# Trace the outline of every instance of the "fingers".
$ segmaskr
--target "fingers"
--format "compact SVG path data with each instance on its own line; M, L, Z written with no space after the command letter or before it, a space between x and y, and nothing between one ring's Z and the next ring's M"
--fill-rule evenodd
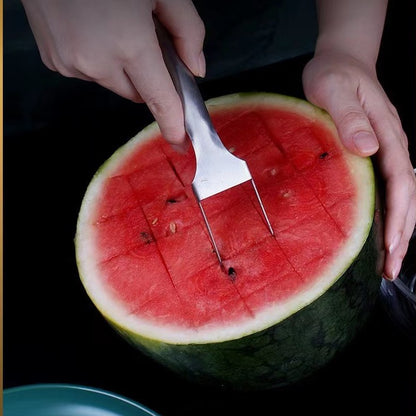
M137 59L131 59L125 66L126 73L148 106L158 123L164 138L173 145L183 149L185 145L185 136L183 112L181 103L169 74L166 68L153 25L151 29L146 31L147 35L145 43L146 47L141 49ZM203 76L205 72L205 61L202 50L205 32L203 23L190 0L167 0L157 2L153 11L172 36L176 48L179 55L195 75ZM151 17L147 21L153 23Z
M409 185L404 183L403 178L407 175L399 173L395 176L387 180L386 189L386 208L385 235L385 240L386 256L384 270L384 276L391 280L398 276L403 258L406 253L408 242L411 236L412 224L414 220L414 215L411 207L412 203Z
M185 139L183 112L181 103L169 74L167 70L159 47L157 38L154 30L149 32L145 44L146 46L137 50L137 59L130 59L125 64L125 71L131 82L149 108L158 123L163 136L168 142L177 145L183 144Z
M380 172L385 181L386 193L385 208L386 212L384 236L386 255L383 274L385 278L392 280L398 276L402 262L407 250L409 242L415 226L416 216L416 181L409 155L407 138L404 132L397 112L388 99L383 91L369 90L367 96L366 110L370 122L381 146L376 156Z
M187 0L156 1L154 10L147 10L147 16L142 16L140 41L136 41L135 45L130 45L130 53L124 61L123 67L126 80L124 92L119 91L121 87L118 83L117 93L124 96L132 93L132 87L137 91L136 98L144 101L147 105L157 121L163 136L168 142L180 149L185 146L185 135L183 110L180 100L164 62L155 31L152 17L152 13L156 14L158 18L170 33L175 43L178 53L196 75L205 75L205 62L202 51L204 35L204 26L191 1Z
M380 149L377 155L378 165L386 187L384 241L386 253L383 276L390 280L394 280L398 275L414 229L416 220L416 180L410 160L407 144L407 139L396 111L392 111L391 104L383 94L371 100L372 106L369 112L369 119L380 144Z
M404 216L400 218L396 215L392 213L388 213L386 221L386 233L394 237L389 237L390 244L386 244L386 255L383 273L383 277L389 280L394 280L399 274L404 256L405 256L408 250L410 238L411 238L414 230L416 217L415 212L415 200L413 197L413 202L409 200L409 208ZM399 191L397 196L400 196Z
M167 0L158 2L155 11L161 23L165 26L172 36L178 54L194 75L202 77L205 76L205 58L203 52L203 45L205 34L205 27L192 2L188 0Z
M398 121L393 117L388 123L388 116L374 124L380 140L380 151L378 155L378 164L382 175L385 179L386 189L386 199L385 204L386 214L384 238L385 240L386 256L383 276L392 281L399 275L402 261L406 253L416 222L416 181L406 145L407 141L403 132L397 132Z

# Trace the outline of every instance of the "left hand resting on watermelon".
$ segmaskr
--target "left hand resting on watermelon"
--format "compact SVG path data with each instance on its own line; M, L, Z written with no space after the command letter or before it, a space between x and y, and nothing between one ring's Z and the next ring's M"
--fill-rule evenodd
M385 181L386 193L385 208L386 212L384 238L386 252L383 275L390 280L396 278L400 270L403 258L406 253L416 222L416 180L409 156L407 138L402 126L398 113L378 81L375 66L384 22L386 1L364 2L360 0L321 0L319 4L320 32L314 57L305 68L303 76L305 95L311 102L328 111L334 121L344 145L353 152L361 156L375 155L381 174Z

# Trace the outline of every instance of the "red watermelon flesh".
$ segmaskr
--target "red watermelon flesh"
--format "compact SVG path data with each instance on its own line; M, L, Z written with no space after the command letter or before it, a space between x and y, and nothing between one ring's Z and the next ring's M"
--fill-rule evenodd
M250 183L242 185L202 201L225 265L225 271L220 268L191 188L195 167L195 160L191 145L185 154L175 153L155 130L153 137L137 145L102 184L99 199L91 218L95 244L97 266L103 282L112 295L130 314L156 324L196 329L209 325L225 326L252 318L277 302L283 302L312 285L349 237L356 212L356 187L339 141L333 139L334 132L318 121L287 109L239 106L230 109L212 110L213 122L225 146L234 154L246 159L276 235L271 235L265 223Z

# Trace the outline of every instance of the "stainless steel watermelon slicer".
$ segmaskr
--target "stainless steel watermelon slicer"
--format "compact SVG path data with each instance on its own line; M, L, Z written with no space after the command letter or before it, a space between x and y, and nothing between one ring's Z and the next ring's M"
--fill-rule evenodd
M208 220L202 204L203 200L237 185L250 181L255 193L267 226L273 236L274 232L257 189L246 162L230 153L223 144L214 128L194 77L178 56L169 35L163 27L155 20L156 30L165 63L181 100L184 111L185 129L191 141L196 156L196 172L192 184L192 188L200 209L213 246L219 262L222 267L222 259L220 254Z

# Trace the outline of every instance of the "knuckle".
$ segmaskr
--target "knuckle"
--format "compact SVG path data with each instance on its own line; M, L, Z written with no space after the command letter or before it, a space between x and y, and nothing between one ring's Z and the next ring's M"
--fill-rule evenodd
M74 77L76 72L76 70L68 54L60 54L62 55L52 57L52 64L56 71L60 73L62 76L67 77Z
M111 80L109 80L105 82L100 82L99 84L109 90L112 91L118 95L135 103L142 103L143 101L137 91L133 88L127 88L123 85L119 85L116 81L109 79Z
M184 126L180 116L182 112L180 106L180 102L179 97L163 95L158 95L158 96L145 99L145 102L157 121L161 130L163 136L167 141L172 143L181 141L182 137L184 134Z
M53 71L57 71L57 69L54 64L53 61L49 55L44 50L40 50L40 55L42 63L50 70Z
M74 76L74 73L69 66L61 62L57 61L56 60L53 64L55 70L63 76L69 78Z
M196 37L202 41L204 38L206 33L205 26L202 20L198 15L197 18L195 21L195 29L194 27Z
M102 68L98 65L94 64L95 63L81 52L77 52L72 54L69 63L76 71L90 78L98 81L104 78L104 72Z
M140 42L137 42L134 37L133 39L130 38L123 40L123 46L119 46L114 53L115 58L120 64L124 68L128 71L134 72L137 68L140 65L148 59L150 53L155 50L156 46L150 39L146 44L142 38Z
M69 59L71 63L77 70L86 74L89 73L91 76L90 69L91 69L89 63L85 58L82 53L78 52L74 52Z
M339 124L344 127L349 126L357 130L366 130L370 131L368 119L366 115L364 114L362 110L354 108L348 108L342 113L344 114L340 117Z
M405 181L407 182L406 185L410 195L412 195L414 198L416 195L416 177L414 173L415 172L409 172L407 173Z
M42 59L43 64L50 70L55 72L59 72L55 66L52 62L46 59Z
M407 149L409 144L408 138L406 134L401 130L400 135L403 146Z
M384 119L382 120L381 125L384 131L388 131L391 137L399 138L400 142L407 148L408 140L406 134L403 129L403 127L399 116L392 113L385 115Z
M160 94L162 95L153 96L146 99L146 103L150 110L153 114L159 117L164 117L172 111L172 108L177 105L177 100L173 97L167 96Z
M399 113L398 112L396 108L392 103L388 101L388 107L394 118L395 117L396 119L400 119Z
M141 97L137 92L133 92L129 96L125 97L127 98L133 102L136 103L144 103L143 99Z
M390 178L389 184L391 188L399 187L404 194L408 195L410 199L416 198L416 176L412 170L405 170L407 171L398 172Z

